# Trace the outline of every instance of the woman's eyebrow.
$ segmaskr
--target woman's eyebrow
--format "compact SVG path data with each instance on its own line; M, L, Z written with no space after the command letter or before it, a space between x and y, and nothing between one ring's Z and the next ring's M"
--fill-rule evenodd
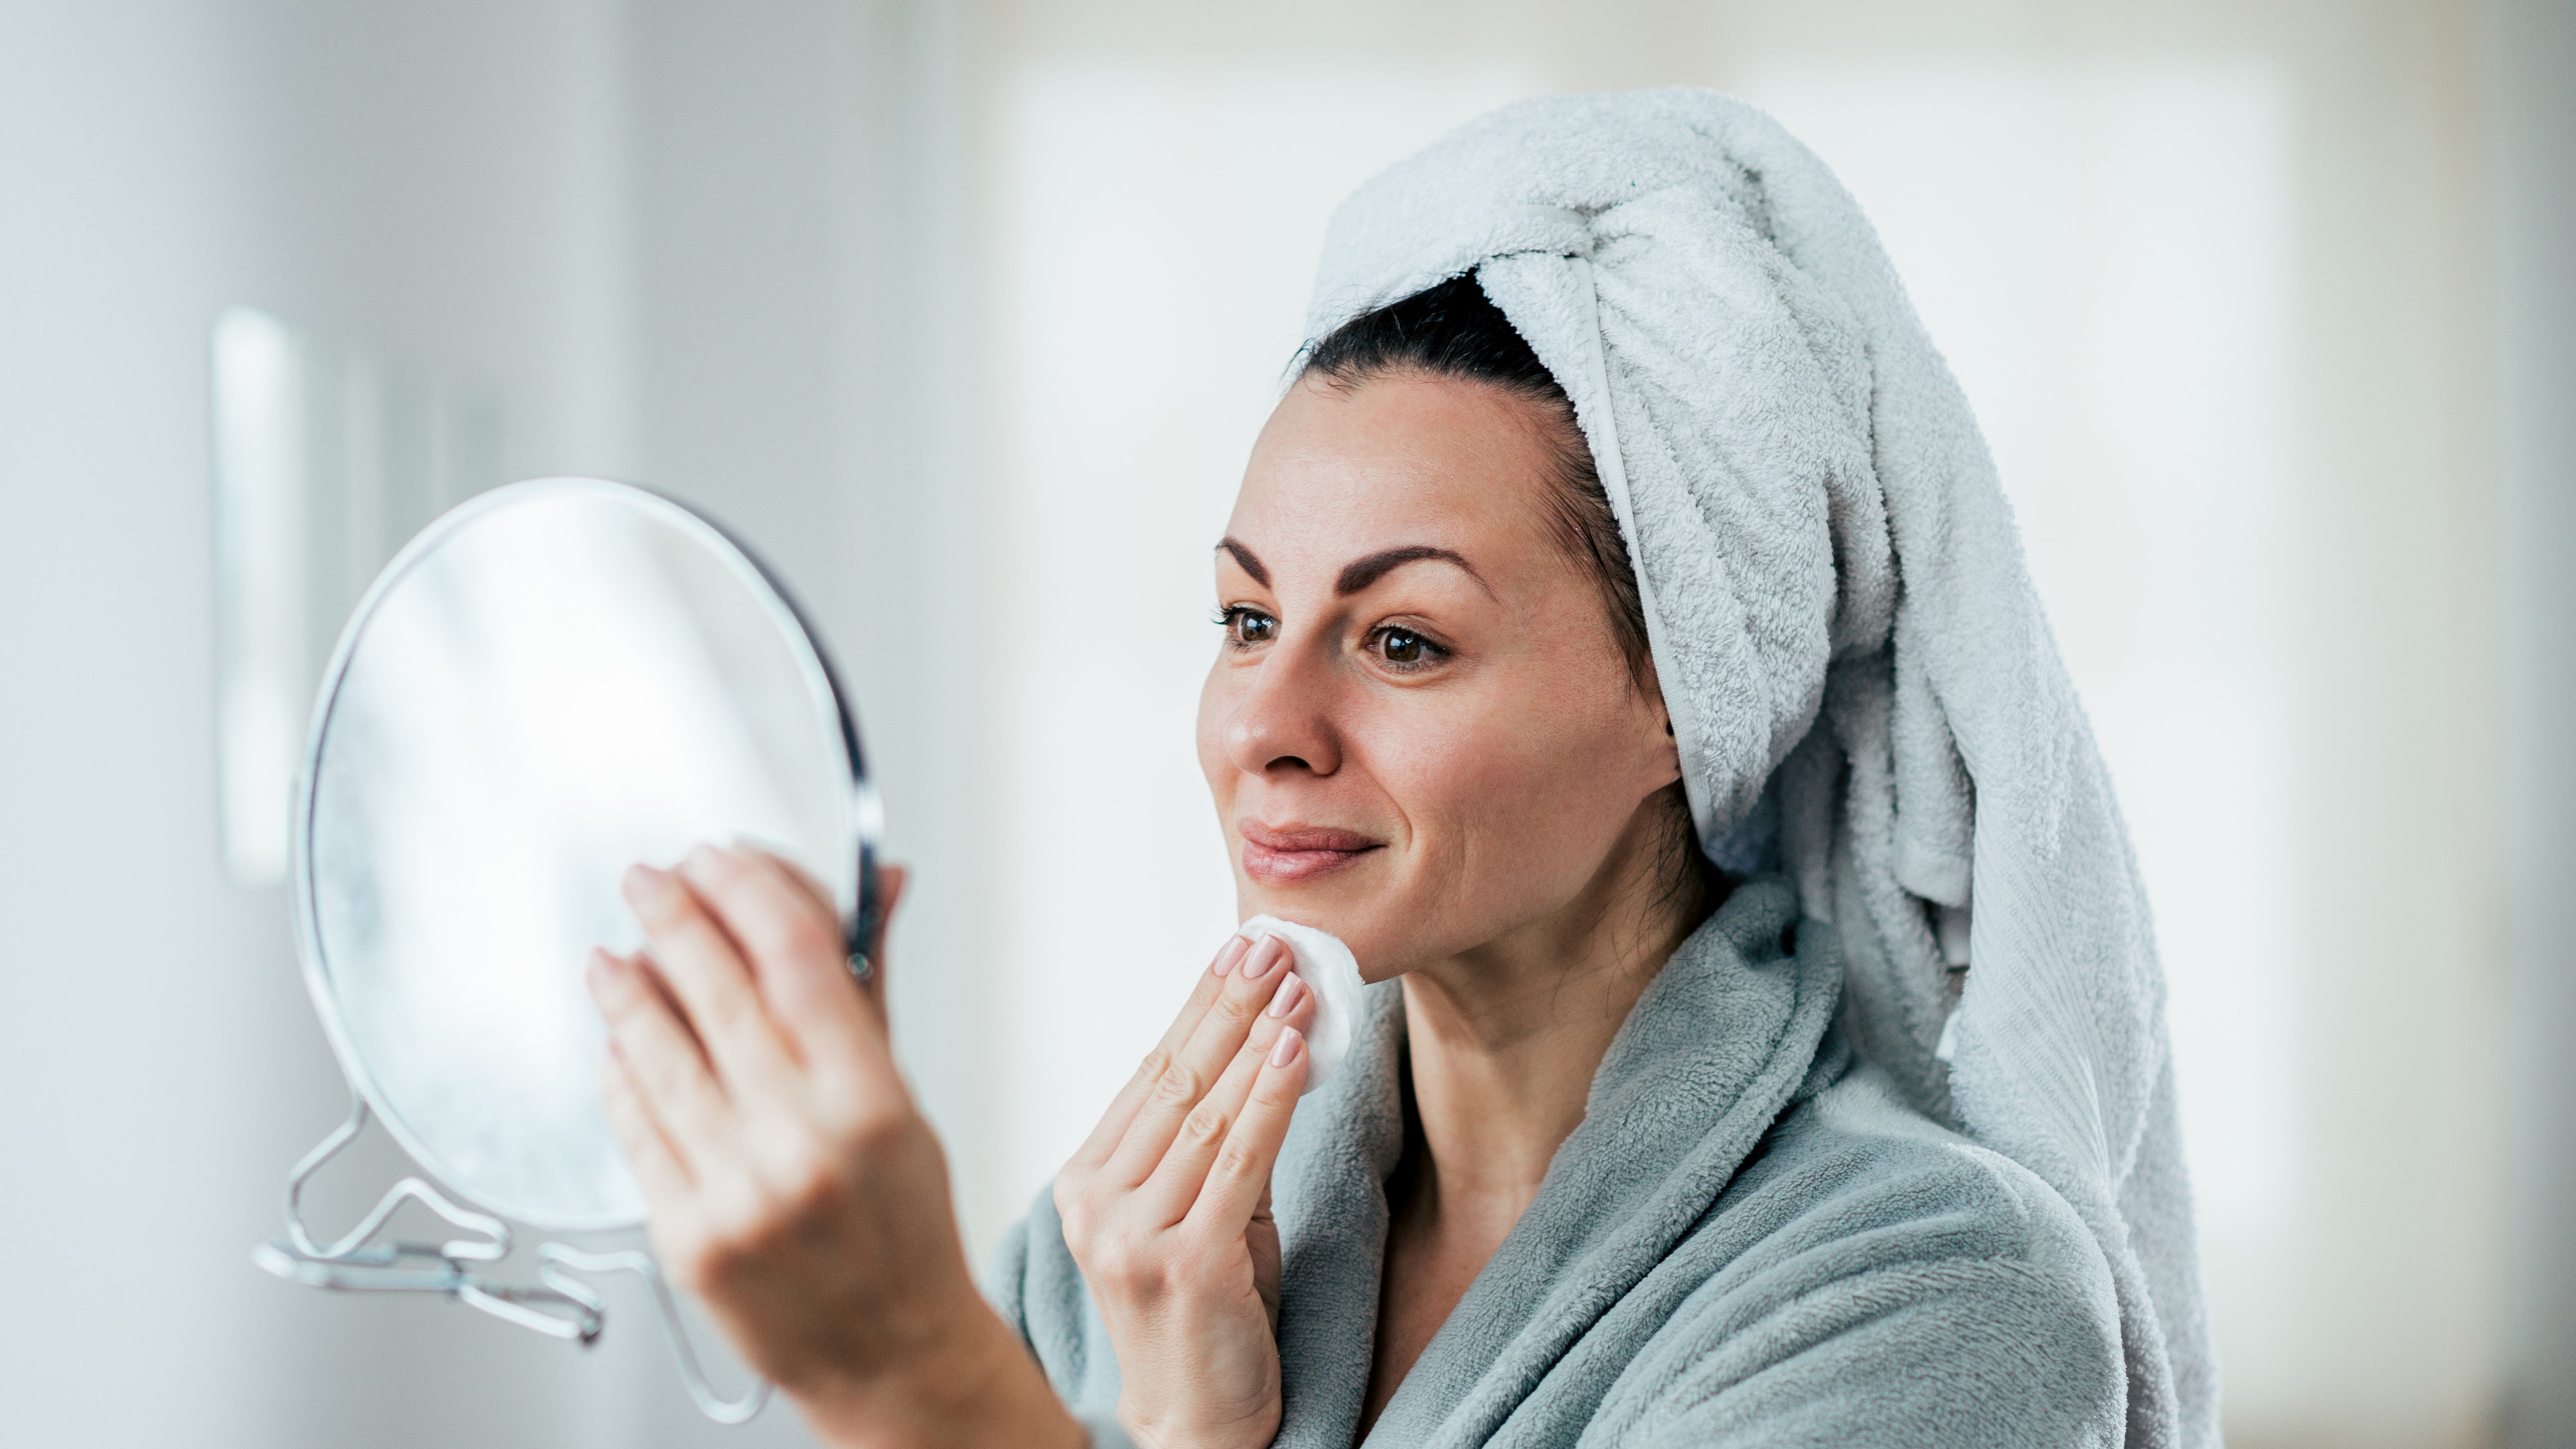
M1336 580L1335 591L1338 596L1347 596L1365 589L1399 566L1420 560L1437 560L1453 564L1473 579L1491 595L1492 590L1463 556L1452 550L1426 545L1410 545L1387 549L1362 557L1345 566Z
M1270 585L1268 571L1259 559L1246 547L1229 536L1220 540L1217 548L1230 554L1241 568L1258 584L1266 588Z

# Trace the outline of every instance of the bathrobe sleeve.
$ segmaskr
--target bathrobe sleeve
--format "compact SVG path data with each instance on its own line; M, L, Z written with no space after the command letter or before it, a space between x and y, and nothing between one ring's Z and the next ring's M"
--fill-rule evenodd
M1088 1434L1092 1449L1134 1449L1133 1442L1114 1417L1120 1382L1113 1348L1063 1239L1051 1192L1041 1192L1025 1218L1012 1226L999 1246L984 1288L988 1300L1022 1339Z

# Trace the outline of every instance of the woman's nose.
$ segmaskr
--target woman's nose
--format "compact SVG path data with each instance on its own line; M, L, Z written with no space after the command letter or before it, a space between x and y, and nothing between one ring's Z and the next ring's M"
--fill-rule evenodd
M1225 748L1234 767L1248 774L1267 775L1284 769L1328 776L1340 768L1339 747L1330 721L1331 670L1293 647L1277 647L1263 659L1247 693L1240 699L1224 732Z

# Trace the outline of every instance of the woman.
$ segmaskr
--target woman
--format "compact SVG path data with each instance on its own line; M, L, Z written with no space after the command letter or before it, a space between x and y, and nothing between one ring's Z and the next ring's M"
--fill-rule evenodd
M1667 92L1509 107L1371 183L1335 219L1304 365L1260 437L1215 563L1223 640L1200 705L1199 752L1236 866L1240 905L1335 931L1375 984L1342 1075L1301 1104L1312 1002L1275 943L1225 942L1167 1034L1008 1245L987 1308L957 1249L939 1150L890 1065L878 1000L847 985L829 912L771 861L713 850L629 882L651 957L593 962L615 1046L607 1099L649 1197L660 1252L830 1443L1966 1444L2214 1444L2214 1412L2151 947L2117 812L2037 611L1983 446L1856 209L1819 164L1760 114L1712 95Z

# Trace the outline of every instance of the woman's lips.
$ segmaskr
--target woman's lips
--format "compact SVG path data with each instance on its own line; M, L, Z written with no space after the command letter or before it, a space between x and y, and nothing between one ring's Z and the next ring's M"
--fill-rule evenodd
M1248 877L1265 884L1282 885L1308 881L1347 866L1381 847L1381 843L1351 831L1296 826L1272 827L1245 821L1241 826L1243 870Z

